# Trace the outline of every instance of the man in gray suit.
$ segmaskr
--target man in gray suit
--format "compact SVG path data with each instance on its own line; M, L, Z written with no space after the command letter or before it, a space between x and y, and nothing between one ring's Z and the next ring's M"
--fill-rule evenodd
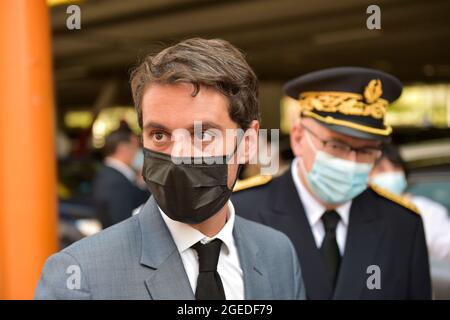
M44 267L35 295L35 299L210 299L304 299L304 288L297 256L290 241L285 235L272 229L236 216L233 205L229 199L241 165L256 154L256 140L252 138L259 131L259 121L257 79L241 53L228 42L220 40L188 39L147 58L133 71L131 82L139 123L143 131L144 159L143 177L152 195L137 215L105 230L98 234L80 241L49 258Z

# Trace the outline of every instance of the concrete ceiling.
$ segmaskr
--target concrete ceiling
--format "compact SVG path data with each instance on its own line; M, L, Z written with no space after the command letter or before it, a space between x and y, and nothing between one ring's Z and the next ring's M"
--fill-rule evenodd
M195 36L224 38L246 52L251 65L263 82L282 82L306 72L330 66L354 65L380 68L396 75L405 82L423 81L427 82L450 81L450 1L446 0L388 0L376 1L381 8L382 31L371 31L366 28L366 8L374 1L354 0L316 0L312 1L294 0L89 0L79 3L81 10L81 30L67 30L66 25L66 5L51 8L56 94L59 109L93 106L106 82L117 81L115 103L131 104L128 81L129 71L136 63L138 58L182 39Z

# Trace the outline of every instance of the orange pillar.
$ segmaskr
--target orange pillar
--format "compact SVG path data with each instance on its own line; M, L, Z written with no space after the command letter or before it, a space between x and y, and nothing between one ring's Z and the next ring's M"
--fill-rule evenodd
M49 12L45 0L0 0L0 7L0 234L0 299L32 299L41 269L46 258L57 249L56 222L56 188L54 134L54 113L51 66Z

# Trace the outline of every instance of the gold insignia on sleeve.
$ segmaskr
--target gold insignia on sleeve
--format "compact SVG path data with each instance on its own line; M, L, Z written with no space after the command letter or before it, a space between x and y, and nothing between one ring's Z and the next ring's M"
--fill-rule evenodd
M417 207L411 202L405 198L390 192L389 191L377 186L373 184L370 184L370 188L375 191L379 195L392 201L412 211L417 214L421 214L420 213Z
M258 186L263 185L271 181L272 180L272 176L268 175L258 175L246 179L240 180L237 181L233 189L233 193L239 191Z

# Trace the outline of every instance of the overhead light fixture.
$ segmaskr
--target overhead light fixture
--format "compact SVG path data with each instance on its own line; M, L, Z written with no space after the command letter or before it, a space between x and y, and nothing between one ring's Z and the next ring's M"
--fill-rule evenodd
M67 5L79 3L83 0L48 0L46 1L48 6L51 7L65 5Z

